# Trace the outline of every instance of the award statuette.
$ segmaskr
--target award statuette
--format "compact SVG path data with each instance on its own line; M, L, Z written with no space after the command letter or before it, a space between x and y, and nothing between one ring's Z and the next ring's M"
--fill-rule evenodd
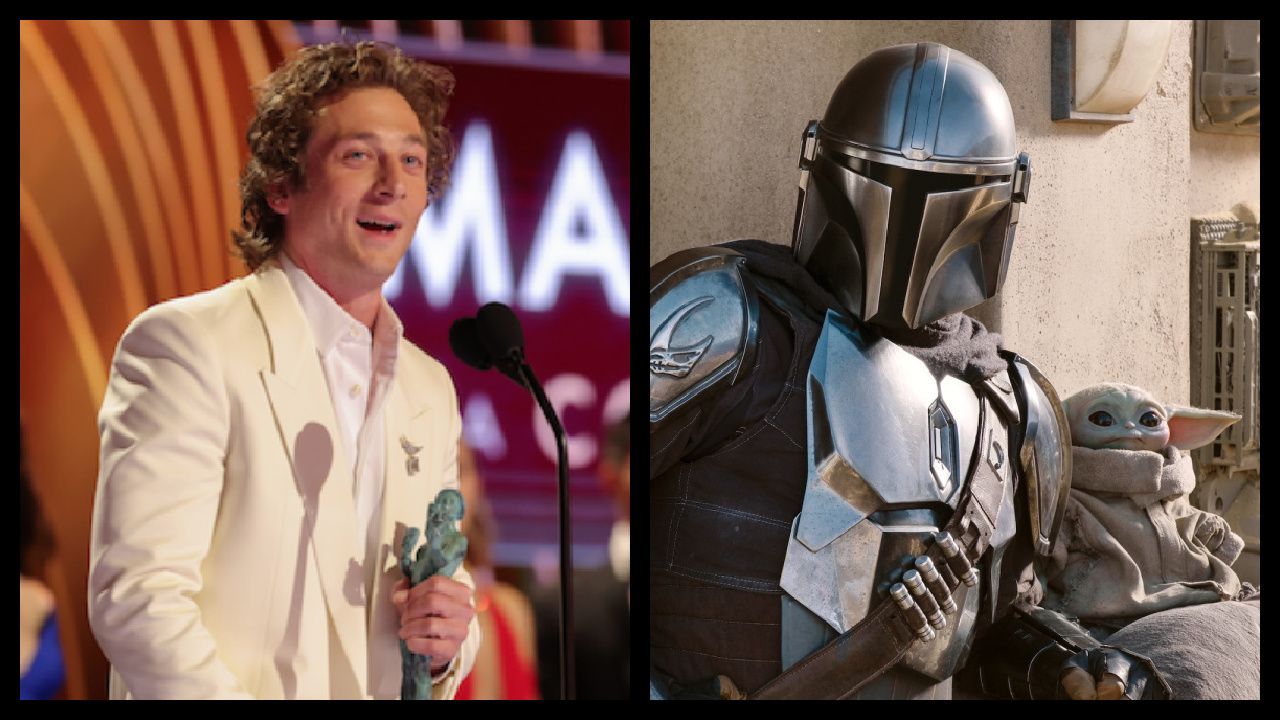
M411 527L407 529L403 540L401 556L401 569L411 588L436 573L450 578L461 564L467 547L467 540L455 527L464 515L463 497L458 490L446 488L439 493L427 510L424 544L413 554L420 530ZM432 699L431 657L411 653L405 641L400 639L402 658L402 700L414 699L427 700Z

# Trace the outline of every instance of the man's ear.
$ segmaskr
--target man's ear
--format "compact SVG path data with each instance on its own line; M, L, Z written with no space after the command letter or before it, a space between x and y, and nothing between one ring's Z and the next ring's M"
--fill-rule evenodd
M270 208L282 216L288 215L291 205L291 197L288 183L283 179L268 184L267 191L267 202Z
M1197 408L1170 405L1165 407L1169 429L1169 444L1184 450L1191 450L1205 445L1211 442L1229 426L1241 419L1240 415L1234 413Z

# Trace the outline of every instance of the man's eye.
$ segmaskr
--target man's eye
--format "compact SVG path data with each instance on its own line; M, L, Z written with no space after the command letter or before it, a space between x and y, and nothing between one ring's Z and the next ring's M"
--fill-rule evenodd
M413 155L405 157L404 161L406 165L416 168L425 166L425 160L418 156L411 156Z
M1114 424L1114 421L1111 415L1105 411L1097 411L1088 416L1089 421L1096 425L1103 427L1108 427Z
M368 152L361 150L352 150L344 153L344 159L349 159L362 160L368 158Z
M1148 411L1141 416L1140 421L1141 424L1147 427L1159 427L1161 423L1160 417L1153 411Z

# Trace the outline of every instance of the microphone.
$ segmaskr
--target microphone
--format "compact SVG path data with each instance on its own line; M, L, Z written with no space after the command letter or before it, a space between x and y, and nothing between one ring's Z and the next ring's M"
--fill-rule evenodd
M476 320L472 318L463 318L455 321L449 329L449 344L453 352L457 357L470 366L483 371L489 369L493 364L488 352L480 340Z
M510 308L502 303L491 302L481 307L477 313L475 324L479 341L486 351L493 364L502 372L525 387L531 389L527 376L532 376L532 370L525 364L523 335L518 319Z
M557 468L559 504L560 575L560 686L563 699L574 699L574 667L571 575L572 571L570 520L568 497L568 465L566 433L554 409L524 356L524 339L518 318L507 305L491 301L479 309L476 318L462 318L455 321L449 330L449 344L455 355L465 363L482 371L494 367L532 393L552 430L557 444Z

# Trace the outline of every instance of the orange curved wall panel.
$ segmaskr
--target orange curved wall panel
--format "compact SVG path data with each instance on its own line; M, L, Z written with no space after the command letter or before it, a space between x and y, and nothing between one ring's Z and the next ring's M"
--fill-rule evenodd
M253 105L252 87L299 45L287 21L131 21L22 21L20 25L20 402L32 481L58 548L47 572L58 603L68 675L66 695L71 698L105 698L108 666L88 627L86 608L89 533L98 457L96 421L115 344L130 319L152 304L217 286L246 271L230 244L229 231L239 223L238 175L247 155L244 138Z

